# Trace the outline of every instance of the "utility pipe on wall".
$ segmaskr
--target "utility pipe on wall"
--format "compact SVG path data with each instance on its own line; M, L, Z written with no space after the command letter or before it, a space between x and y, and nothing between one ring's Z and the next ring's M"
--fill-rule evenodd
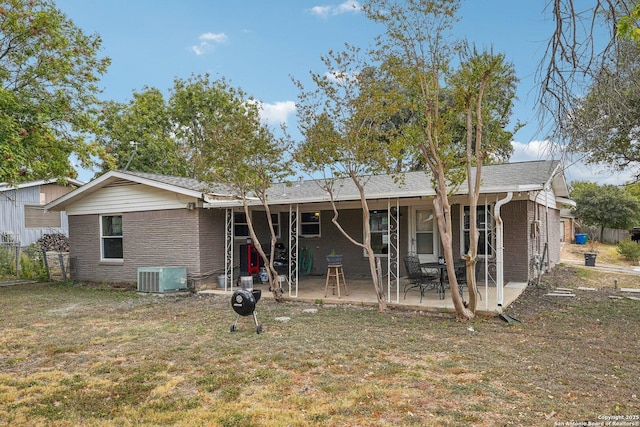
M503 307L503 296L504 276L503 272L504 258L504 247L503 224L500 210L502 206L511 201L514 192L508 192L505 198L497 201L495 207L496 233L496 301L497 307Z

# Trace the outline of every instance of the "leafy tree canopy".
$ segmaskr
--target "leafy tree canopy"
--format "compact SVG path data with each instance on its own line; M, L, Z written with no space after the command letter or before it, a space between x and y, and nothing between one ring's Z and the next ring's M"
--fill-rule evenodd
M585 97L577 104L564 128L570 143L569 148L575 152L585 153L589 162L606 164L616 170L633 170L637 181L640 177L640 44L628 41L622 43L616 58L602 67Z
M595 183L589 182L576 182L572 184L572 190L571 197L576 202L575 215L586 225L591 225L600 226L601 230L605 228L627 229L635 225L639 219L640 205L640 200L635 196L625 189L612 185L605 185L601 186Z
M76 172L68 160L73 153L85 166L90 164L92 155L104 156L98 145L86 143L86 135L97 132L97 83L101 75L105 73L111 60L97 56L101 46L101 39L98 35L86 36L69 18L56 8L53 2L46 0L11 0L2 2L0 8L0 181L13 183L32 179L74 177Z
M178 176L187 176L187 162L185 158L185 151L175 138L175 125L171 118L168 104L165 100L163 95L158 89L146 87L140 92L134 92L132 101L125 103L119 103L112 101L105 103L101 117L101 123L105 132L97 139L100 143L114 158L114 164L103 164L103 172L113 168L157 173Z

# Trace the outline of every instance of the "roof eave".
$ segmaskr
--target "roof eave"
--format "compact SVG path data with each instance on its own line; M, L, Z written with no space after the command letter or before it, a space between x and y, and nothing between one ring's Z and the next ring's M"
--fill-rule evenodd
M62 210L71 203L105 186L111 181L117 179L121 179L169 191L178 193L199 199L203 199L203 193L181 187L168 184L138 176L125 173L118 171L110 171L69 193L45 205L45 210Z

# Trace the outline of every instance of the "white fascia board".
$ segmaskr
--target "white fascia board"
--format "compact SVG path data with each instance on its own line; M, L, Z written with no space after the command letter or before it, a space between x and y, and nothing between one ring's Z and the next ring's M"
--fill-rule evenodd
M198 199L203 199L203 193L172 185L116 171L111 171L89 182L44 206L45 211L51 210L55 210L56 207L61 205L63 207L67 205L69 201L82 197L84 193L89 194L107 185L110 180L115 179L121 179L177 193Z
M561 197L556 197L556 201L565 205L571 206L572 207L576 207L576 202L573 200L567 198Z
M0 192L11 191L13 190L49 184L54 184L63 179L51 179L47 180L41 180L26 182L21 183L17 185L11 185L7 183L0 183ZM70 178L64 178L67 182L77 187L82 187L85 183L81 181Z

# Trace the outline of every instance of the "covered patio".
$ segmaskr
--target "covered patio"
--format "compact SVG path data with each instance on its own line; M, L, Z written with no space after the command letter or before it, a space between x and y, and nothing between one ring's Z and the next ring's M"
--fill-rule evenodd
M377 298L370 279L363 277L346 277L348 295L344 295L344 291L342 287L340 298L329 290L326 298L325 291L326 275L317 276L299 277L297 291L294 284L283 283L284 299L288 301L296 301L313 303L367 306L377 306ZM420 303L420 292L416 290L411 290L404 296L403 290L407 280L403 278L398 290L394 287L387 291L387 306L408 310L423 311L437 313L456 313L451 298L450 289L446 288L445 299L439 299L436 289L426 291ZM526 287L527 283L515 282L508 282L503 289L503 306L497 306L496 286L486 286L479 282L478 287L482 299L479 301L476 313L483 316L495 316L519 297ZM199 292L226 296L230 298L233 292L239 288L234 284L233 288L224 289L220 288L203 290ZM254 289L261 289L266 298L270 298L268 284L254 283ZM463 299L468 301L468 290L464 286Z

